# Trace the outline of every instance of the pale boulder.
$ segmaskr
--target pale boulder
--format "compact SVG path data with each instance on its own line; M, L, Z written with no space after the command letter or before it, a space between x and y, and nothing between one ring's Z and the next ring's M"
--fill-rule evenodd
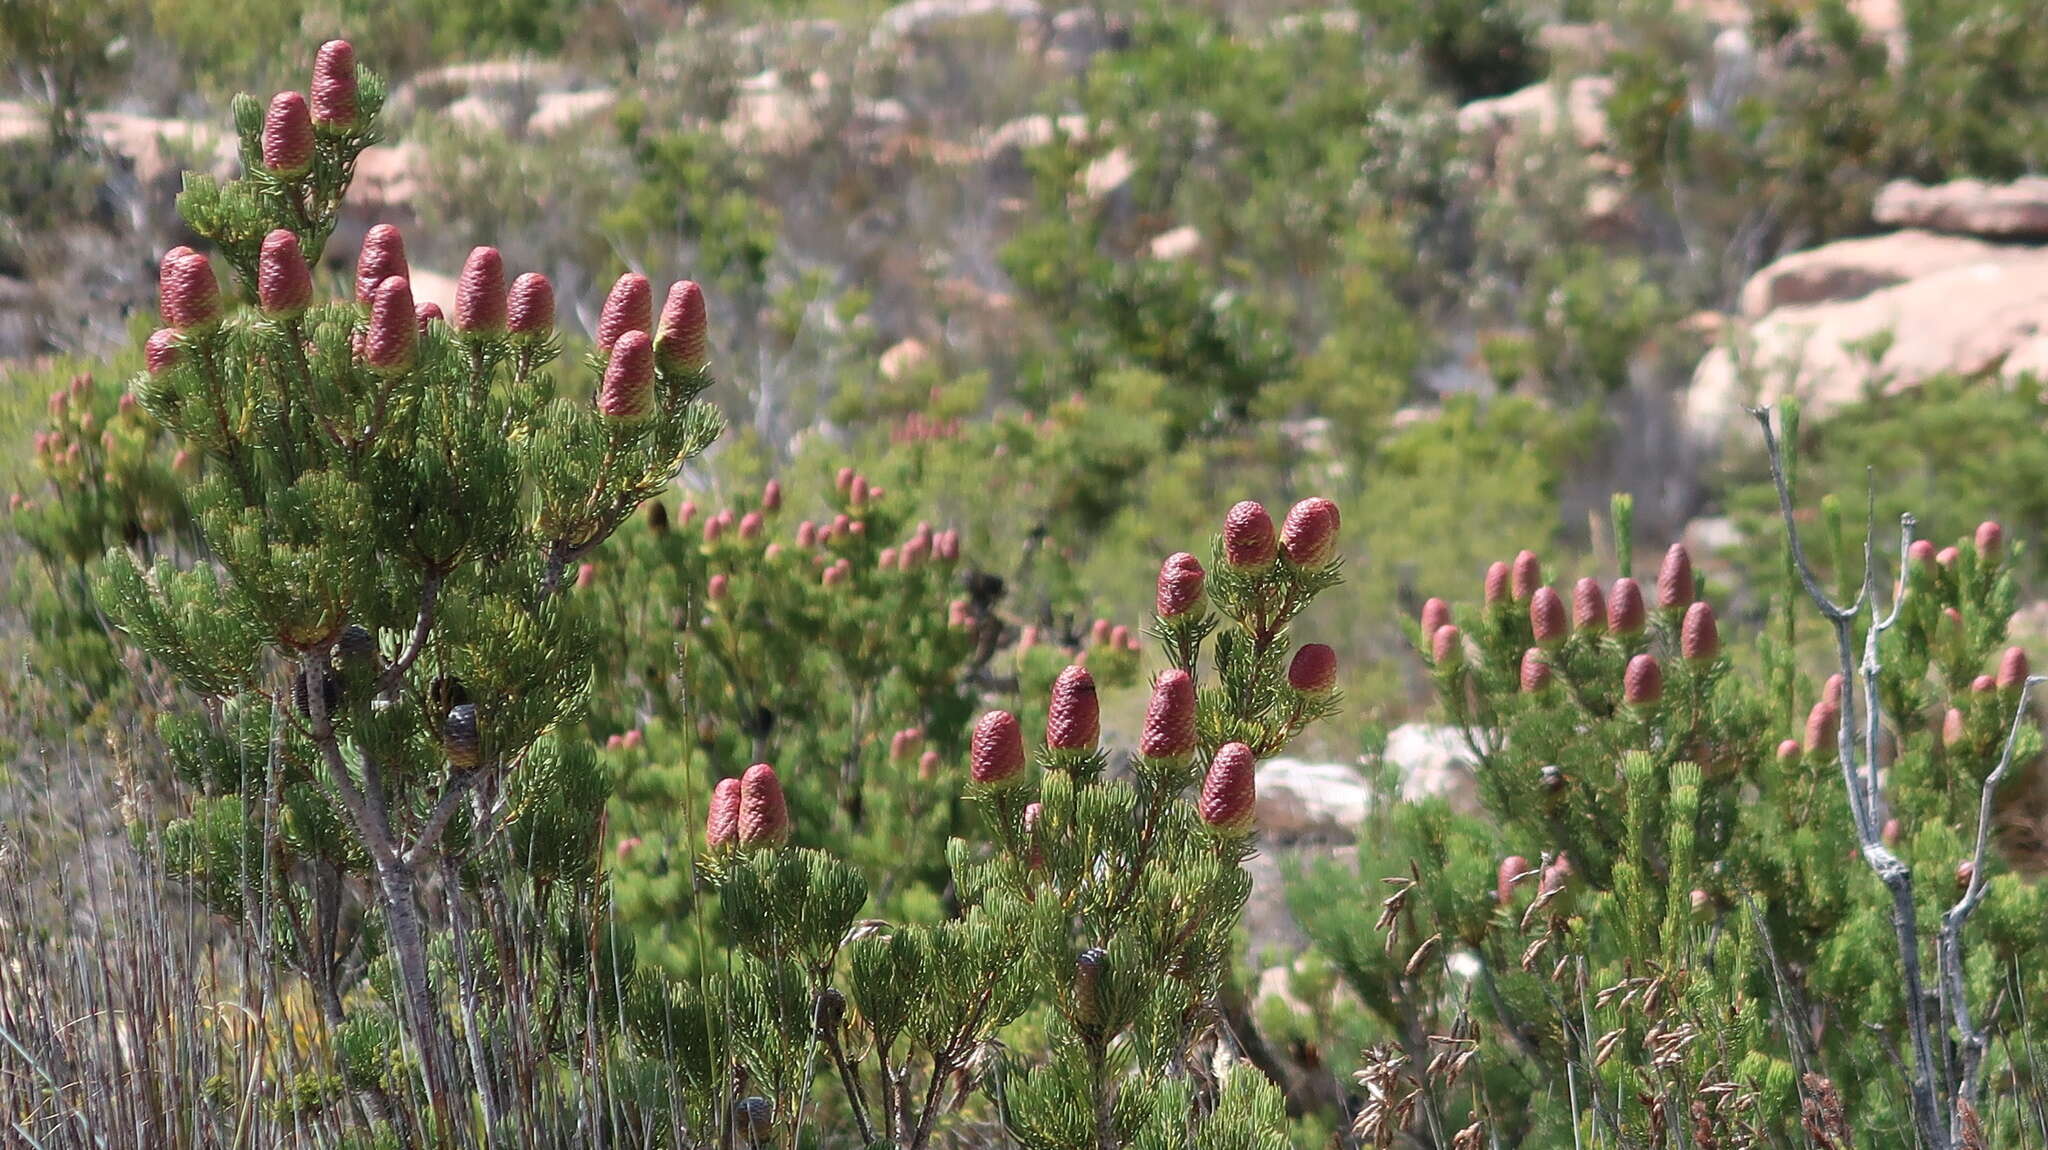
M1840 241L1785 256L1755 273L1742 288L1739 313L1753 320L1782 307L1851 300L1926 275L1995 257L1999 250L1981 240L1917 230Z
M112 112L93 112L86 115L86 130L112 152L127 160L139 184L177 183L188 166L195 165L223 179L239 170L239 145L232 133L214 124Z
M1610 142L1605 106L1614 89L1613 79L1603 76L1579 76L1561 84L1544 81L1505 95L1474 101L1458 109L1457 126L1465 134L1490 140L1496 150L1510 143L1565 133L1572 143L1585 150L1604 150Z
M1364 821L1372 803L1372 790L1354 768L1340 763L1314 763L1288 758L1275 758L1259 765L1256 781L1258 830L1264 840L1292 843L1305 841L1350 842Z
M2012 383L2030 377L2044 385L2048 385L2048 334L2042 334L2020 345L2001 363L2000 374L2002 379Z
M445 316L453 316L458 282L455 277L425 269L413 268L409 277L410 286L416 305L431 303L439 306Z
M1938 271L1849 300L1780 308L1768 314L1732 341L1742 354L1725 345L1710 352L1696 369L1686 398L1685 423L1695 442L1720 443L1745 425L1744 406L1798 395L1810 415L1819 416L1876 390L1891 393L1908 390L1940 374L1978 375L1998 370L2017 352L2036 354L2031 347L2048 328L2048 249L1994 248L1985 258Z
M1453 726L1410 722L1390 730L1382 757L1399 777L1401 798L1408 803L1430 798L1443 799L1456 809L1467 814L1480 811L1473 772L1478 759L1462 731Z
M779 74L771 70L742 81L732 103L731 112L721 129L722 137L732 146L768 155L789 156L808 148L820 138L822 129L808 93L784 85Z
M420 72L394 90L390 103L394 110L436 110L471 98L497 104L514 104L530 101L539 93L569 90L575 86L575 74L561 63L534 58L512 58L454 63Z
M1872 205L1875 221L1888 227L1915 228L2001 239L2048 239L2048 176L2031 176L1998 185L1975 180L1961 180L1930 186L1902 180L1885 185Z
M544 94L536 100L535 109L526 126L527 132L537 135L549 135L582 125L609 113L618 103L618 94L609 88Z
M974 22L1009 23L1025 31L1044 20L1044 9L1034 0L911 0L887 10L877 18L871 39L874 46L881 47L905 41L943 35L958 25Z

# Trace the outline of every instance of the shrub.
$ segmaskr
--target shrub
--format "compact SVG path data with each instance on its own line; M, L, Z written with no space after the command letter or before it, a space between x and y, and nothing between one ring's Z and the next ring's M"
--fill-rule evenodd
M1278 526L1253 502L1232 508L1211 569L1178 554L1163 569L1155 631L1167 658L1128 769L1101 746L1096 668L1130 674L1130 643L1112 640L1054 678L1035 757L1013 712L988 711L969 739L967 801L984 813L990 841L944 848L957 915L922 925L863 920L870 885L849 862L799 842L820 836L764 761L711 788L701 840L685 832L690 915L723 952L679 979L646 965L612 915L602 845L612 774L574 728L618 638L579 566L720 431L700 394L710 384L706 311L696 284L677 284L659 314L644 278L621 277L598 320L590 398L570 398L554 372L553 289L533 274L510 284L493 248L472 252L450 317L412 306L400 234L380 225L363 241L352 300L316 300L310 276L357 153L375 134L383 87L339 41L321 49L310 99L237 100L246 172L226 185L191 177L180 209L236 275L224 294L207 255L176 248L160 265L161 316L130 394L198 466L177 476L207 559L143 564L124 539L108 549L95 588L113 622L184 690L156 731L178 793L166 819L138 800L132 829L146 856L242 933L264 987L240 1057L168 1057L166 1082L214 1074L169 1109L209 1128L233 1112L240 1138L302 1131L367 1144L585 1144L599 1128L639 1145L799 1145L831 1114L871 1143L926 1147L977 1089L1008 1134L1030 1148L1283 1144L1280 1095L1257 1073L1221 1055L1215 1003L1249 884L1256 765L1337 707L1329 649L1293 646L1288 624L1339 577L1336 505L1305 499ZM906 545L933 558L851 568L891 525L882 494L848 473L843 551L803 588L863 587L856 611L764 602L780 585L751 525L733 527L744 548L672 555L680 609L711 618L676 632L685 663L726 656L724 675L690 680L750 717L749 676L844 673L930 686L950 678L977 632L975 607L959 605L966 635L911 630L911 646L870 648L880 615L934 593L953 542L913 530ZM138 1111L115 1076L95 1070L69 1087L9 1095L64 1140ZM38 1053L102 1060L182 1039L138 1024L93 1040L38 1025L7 1083L37 1081ZM78 1002L58 945L36 948L54 1002ZM755 632L781 619L818 629L784 648ZM287 1001L309 998L310 1051L291 1035ZM153 920L121 944L165 936Z
M590 366L602 378L594 404L555 396L552 288L539 276L508 285L495 251L478 249L465 269L453 318L414 309L401 236L382 225L365 238L352 300L315 302L310 281L356 156L374 137L383 88L338 40L321 49L308 101L294 93L236 102L246 173L228 184L190 177L179 207L193 230L219 246L249 307L231 308L208 257L182 248L165 255L159 278L164 329L153 336L133 396L199 463L185 492L212 563L181 569L163 558L146 570L126 548L111 549L97 587L108 616L203 703L161 721L166 754L190 793L188 813L162 828L163 862L219 911L277 939L269 953L305 976L330 1027L389 1024L348 1019L343 1000L353 980L375 965L440 1127L450 1122L451 1053L417 887L435 863L475 873L487 906L517 884L544 926L588 898L605 783L591 753L552 734L577 709L589 675L590 622L562 597L566 573L718 434L719 420L694 398L704 387L702 315L665 316L656 344L647 305ZM457 946L475 1040L475 968ZM593 977L596 955L582 954L561 975Z
M1533 38L1533 27L1518 5L1510 0L1422 0L1420 4L1367 0L1357 5L1362 15L1382 34L1398 44L1414 45L1435 80L1453 91L1460 102L1503 94L1536 82L1545 72L1544 54Z
M807 766L783 777L790 807L813 843L852 864L873 886L876 913L915 920L937 918L948 877L945 842L970 827L969 811L940 781L966 751L970 720L985 694L1014 699L1027 722L1042 720L1042 700L1061 668L1080 660L1105 691L1133 682L1140 656L1133 629L1106 621L1015 622L1003 613L1007 587L1001 573L964 550L958 532L907 521L911 498L845 466L816 517L793 522L806 501L771 480L750 506L701 512L694 501L655 502L589 572L587 589L612 641L600 674L613 687L592 708L621 767L612 828L623 845L614 877L623 917L639 932L648 957L672 968L689 969L696 941L680 924L690 897L673 862L691 851L688 830L672 817L678 804L709 786L722 762L763 761Z
M1817 691L1796 670L1800 639L1791 575L1753 645L1732 643L1682 545L1670 548L1653 581L1630 579L1627 501L1615 513L1622 579L1551 583L1532 551L1489 570L1483 602L1460 608L1430 599L1412 636L1436 680L1442 709L1474 752L1482 818L1431 801L1377 813L1363 834L1357 870L1330 863L1295 883L1292 901L1308 929L1376 1019L1359 1082L1381 1102L1360 1112L1361 1138L1486 1121L1508 1137L1544 1141L1590 1129L1620 1142L1686 1127L1694 1137L1788 1141L1826 1121L1946 1146L1952 1120L1994 1141L2038 1088L2018 1049L2033 1040L2032 1022L1985 1005L2039 977L2027 958L2041 945L2041 890L2018 875L2033 850L2013 825L2029 796L2013 770L2039 753L2040 736L2023 722L2027 670L2003 637L2014 600L2010 551L1994 523L1945 553L1916 542L1899 557L1898 595L1882 571L1845 573L1855 607L1824 605L1841 672ZM1393 888L1378 909L1337 895L1379 881ZM1927 1058L1928 1049L1949 1050L1971 1074Z

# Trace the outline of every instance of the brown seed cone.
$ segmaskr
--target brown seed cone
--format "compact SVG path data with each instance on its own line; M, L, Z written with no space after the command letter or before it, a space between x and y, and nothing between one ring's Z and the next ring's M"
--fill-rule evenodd
M1642 633L1647 617L1645 603L1639 584L1631 578L1616 579L1609 596L1607 608L1608 629L1618 635L1631 637Z
M1191 754L1197 747L1197 696L1193 680L1186 671L1175 668L1164 671L1155 680L1140 739L1140 753L1149 758L1167 759L1178 758Z
M2028 657L2024 649L2018 646L2009 646L2002 655L1996 677L1997 690L2016 693L2024 684L2031 672Z
M402 275L387 277L378 283L363 347L363 358L371 368L384 372L402 372L411 368L415 359L419 332L419 325L408 279Z
M1227 833L1241 833L1250 830L1256 814L1256 759L1250 747L1234 741L1219 748L1208 768L1197 804L1198 814L1207 825Z
M1520 603L1528 603L1543 584L1540 559L1533 551L1525 549L1517 554L1511 568L1510 590L1513 601Z
M1599 583L1590 576L1576 581L1573 592L1573 626L1580 631L1598 633L1606 628L1606 600Z
M442 744L450 766L462 769L472 768L479 763L481 748L477 709L474 704L464 703L451 708L444 721Z
M1076 957L1073 989L1076 1021L1087 1027L1097 1027L1102 1021L1101 984L1108 967L1108 953L1102 949L1091 947Z
M707 847L714 849L732 845L736 842L742 785L740 778L725 778L717 783L711 799L705 830Z
M657 353L664 367L674 371L693 372L704 370L708 363L708 324L706 302L701 286L694 281L684 280L671 285L665 299L656 333Z
M384 279L395 277L410 277L403 236L394 225L378 224L369 229L360 248L356 271L356 298L359 303L370 304L374 301L377 288Z
M439 304L432 301L422 301L417 304L415 311L419 332L423 335L427 332L429 323L436 321L445 321L445 316Z
M177 245L163 253L159 259L159 273L158 296L160 318L165 312L170 303L167 291L168 285L165 281L165 271L175 262L186 256L196 254L191 247L184 245Z
M1225 559L1233 567L1248 568L1262 567L1276 559L1278 544L1274 526L1265 508L1257 502L1246 500L1234 505L1227 514L1223 531Z
M1534 638L1538 645L1548 647L1563 643L1569 635L1566 609L1561 597L1550 586L1537 587L1529 600L1529 616Z
M1661 666L1654 657L1646 653L1634 656L1629 662L1625 670L1623 691L1624 701L1632 705L1643 706L1656 705L1661 699L1663 680Z
M1710 662L1719 656L1719 641L1717 623L1710 605L1704 601L1696 601L1686 608L1681 629L1680 649L1682 658L1695 663Z
M1456 625L1446 624L1435 631L1431 638L1432 661L1439 667L1454 667L1462 663L1463 657L1462 633Z
M261 131L260 148L263 165L277 175L290 178L302 175L311 167L314 149L314 135L311 117L305 97L295 90L276 93L266 111Z
M1155 611L1162 618L1175 618L1196 610L1201 603L1205 589L1206 573L1194 556L1184 551L1170 556L1162 565L1157 579Z
M1334 689L1337 675L1337 657L1333 649L1327 645L1312 643L1298 648L1290 663L1286 676L1290 687L1306 694L1322 694Z
M1945 712L1942 733L1942 740L1944 748L1953 749L1960 748L1966 740L1967 734L1966 720L1963 712L1959 709L1951 707Z
M304 717L311 718L310 700L311 696L309 677L313 668L307 667L292 674L290 682L290 693L295 709ZM339 709L342 696L342 684L337 676L330 674L322 680L323 684L322 695L326 714L334 716Z
M1420 613L1420 631L1424 637L1433 637L1438 630L1452 622L1451 610L1447 602L1440 598L1432 597L1425 602Z
M1099 703L1096 685L1090 672L1082 666L1069 666L1059 674L1052 686L1045 738L1046 745L1053 750L1082 751L1094 749L1099 739Z
M1668 609L1678 609L1690 605L1695 596L1693 568L1689 552L1683 543L1673 543L1667 551L1659 570L1657 582L1657 595L1659 606Z
M1281 543L1291 563L1301 567L1321 567L1334 558L1341 517L1337 504L1324 497L1311 497L1295 504L1286 516L1281 529Z
M358 115L358 88L354 51L348 41L336 39L323 44L316 57L311 88L313 118L321 123L344 129L355 126Z
M619 277L612 288L602 309L595 335L597 346L604 351L611 351L623 335L630 331L649 333L652 327L652 303L651 284L644 275L629 272Z
M735 1104L733 1110L735 1129L746 1144L754 1146L772 1145L774 1141L775 1105L771 1099L761 1096L749 1096Z
M996 710L984 714L973 729L970 747L971 776L974 782L990 786L1002 785L1022 780L1025 764L1025 752L1018 720L1011 712Z
M1520 664L1520 680L1521 690L1526 693L1539 693L1549 688L1553 680L1553 672L1545 654L1540 648L1530 648L1525 653Z
M468 254L458 279L454 304L455 313L453 326L458 332L498 334L508 329L507 288L502 254L495 247L477 246Z
M507 329L513 336L544 337L554 330L556 303L551 280L539 273L524 273L517 278L508 292L507 313Z
M145 344L145 366L150 375L155 375L167 370L178 362L180 354L177 332L167 327L153 332Z
M622 334L612 349L598 397L598 410L608 419L620 422L642 421L652 414L654 403L654 367L652 341L644 331L631 330Z
M258 304L263 313L270 318L285 318L303 313L312 301L312 283L309 269L296 234L281 227L270 232L262 243L258 264Z
M741 778L737 826L738 841L742 847L777 846L789 841L791 829L785 798L777 776L772 766L762 763L749 767Z
M1497 905L1508 906L1514 899L1514 886L1528 873L1533 869L1525 856L1511 855L1501 860L1497 870L1496 890L1495 892Z
M2002 527L1997 521L1985 520L1977 527L1974 538L1975 546L1980 558L1995 565L2002 558L2003 535Z
M1510 596L1511 574L1509 563L1496 561L1489 565L1484 582L1484 601L1486 605L1493 606L1507 602Z
M221 312L220 292L210 261L204 256L188 249L173 249L159 267L159 294L161 317L167 326L181 331L205 326L219 319Z
M1831 754L1837 750L1841 714L1839 706L1832 704L1824 698L1810 710L1806 727L1805 748L1810 754Z

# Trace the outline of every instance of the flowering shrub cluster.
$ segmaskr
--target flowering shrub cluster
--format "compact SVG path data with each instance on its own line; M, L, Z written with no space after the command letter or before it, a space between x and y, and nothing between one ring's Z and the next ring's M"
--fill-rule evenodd
M621 768L612 824L622 851L614 872L620 908L656 961L681 969L695 934L679 925L689 897L681 865L696 848L672 812L705 787L718 764L749 760L807 764L785 780L790 806L808 829L807 840L852 864L875 885L878 911L921 918L941 913L938 895L949 881L943 843L970 828L969 812L942 782L945 766L963 756L974 709L987 693L1016 698L1027 712L1042 712L1047 687L1069 660L1084 662L1107 688L1128 684L1137 676L1139 645L1129 628L1104 621L1062 628L1015 620L1004 613L1006 582L963 550L958 532L911 520L906 500L844 467L821 493L790 491L771 478L747 504L714 511L656 500L579 579L579 589L606 621L602 673L614 687L593 711ZM812 518L797 517L805 505L823 509Z
M382 87L338 40L320 51L308 100L296 93L236 102L246 173L228 184L192 177L179 207L233 270L238 300L222 290L211 257L186 247L166 253L159 268L162 328L149 338L132 399L175 440L193 472L184 491L209 561L144 567L127 548L109 550L97 586L107 616L197 699L161 722L164 751L189 790L184 812L157 830L161 860L214 907L267 939L266 956L303 974L329 1025L360 1036L396 1024L436 1128L455 1122L452 1034L441 991L451 979L420 895L441 874L470 874L469 892L443 894L443 913L456 925L475 913L509 932L502 902L519 892L542 923L589 898L604 780L590 751L554 734L579 709L590 671L590 622L564 598L565 574L718 434L718 417L695 398L706 386L702 297L680 284L657 328L648 314L627 315L588 367L601 380L594 404L556 396L552 287L536 274L509 283L495 250L471 254L452 318L413 301L402 236L388 225L370 229L358 258L352 299L317 299L311 277L358 153L373 140ZM452 955L472 1041L497 1003L466 947ZM373 1098L402 1090L386 1074L350 1067ZM383 1005L350 1010L350 992L368 976ZM589 972L592 958L553 956L565 979ZM500 936L501 944L545 956L548 948Z
M1314 500L1278 539L1263 509L1243 503L1228 518L1214 580L1190 554L1175 555L1161 568L1158 631L1172 664L1155 678L1136 754L1122 771L1102 744L1098 687L1088 666L1070 665L1054 679L1040 739L1010 710L988 710L972 727L967 798L984 813L992 842L983 850L954 838L947 853L961 913L933 925L855 924L868 892L853 870L825 853L789 847L793 819L776 769L761 763L716 784L707 807L704 864L741 957L725 978L668 984L639 1001L639 1038L650 1050L705 1049L702 1123L718 1124L719 1083L752 1082L760 1092L729 1101L739 1130L760 1132L801 1108L812 1085L809 1052L821 1047L862 1141L921 1147L978 1086L992 1099L995 1117L1022 1146L1052 1149L1134 1145L1279 1145L1280 1096L1260 1074L1236 1060L1214 1005L1250 881L1240 865L1251 851L1257 762L1334 704L1326 647L1289 648L1288 623L1335 575L1336 507ZM998 1036L1030 1012L1044 1019L1044 1057L1028 1061L1006 1051ZM1204 698L1196 689L1200 655L1213 639L1218 689ZM742 1020L722 1032L711 1017Z
M782 526L779 484L740 515L653 503L721 429L701 395L710 384L706 303L695 283L674 284L657 313L651 283L628 273L609 292L584 369L587 399L561 384L552 285L479 247L464 265L452 316L413 300L403 235L386 225L368 231L344 299L322 299L312 277L357 154L375 138L383 87L338 40L320 50L309 93L236 102L246 172L229 183L190 179L180 208L232 274L225 289L212 255L179 247L160 262L160 328L119 410L144 446L161 434L205 557L150 556L116 538L97 567L97 600L121 633L182 690L153 743L180 786L169 811L137 802L132 829L145 855L242 934L281 1003L303 994L311 1040L265 1038L246 1052L250 1133L315 1125L361 1145L586 1145L597 1129L633 1145L794 1147L828 1129L920 1149L958 1121L996 1123L1029 1148L1282 1144L1280 1095L1237 1057L1216 1005L1248 885L1258 763L1336 706L1330 649L1291 644L1289 623L1338 577L1336 505L1306 500L1279 527L1254 503L1230 511L1212 568L1179 554L1162 567L1154 632L1164 656L1135 756L1102 747L1098 684L1133 678L1144 646L1122 626L1018 626L995 611L1001 588L963 564L957 534L914 524L857 471L842 473L823 519ZM607 822L615 771L583 732L594 696L614 695L638 673L642 707L711 765L761 760L663 812L669 863L684 872L672 913L697 933L696 963L647 962L613 904ZM825 846L883 828L939 845L949 899L916 922L872 919L869 868ZM634 522L632 546L654 552L654 583L604 594L607 539ZM987 711L955 746L924 731L958 727L987 693L1047 701L1025 712ZM807 715L806 687L836 674L855 684L845 714ZM963 758L966 802L987 824L981 843L952 834ZM46 448L59 469L88 462L63 431ZM637 725L613 750L658 752Z
M1731 646L1685 546L1673 544L1647 587L1629 576L1552 585L1532 552L1493 565L1473 606L1428 600L1415 634L1446 715L1474 754L1483 820L1432 801L1384 813L1363 837L1358 872L1329 867L1298 886L1296 906L1375 1018L1376 1037L1359 1080L1376 1098L1357 1118L1359 1135L1382 1146L1410 1131L1467 1129L1544 1142L1580 1133L1608 1144L1732 1146L1843 1142L1844 1122L1932 1145L1991 1145L2018 1115L2009 1100L2033 1094L2031 1069L2000 1046L2034 1039L2032 1019L1985 1006L2035 987L2048 901L2014 871L2031 853L2017 827L2026 789L2000 786L2009 766L2038 752L2039 736L2016 720L2027 679L2024 653L2003 643L2014 594L2001 530L1988 523L1946 550L1912 540L1885 603L1875 573L1862 580L1871 593L1840 617L1843 671L1816 687L1795 672L1801 585L1791 577L1750 651ZM1361 910L1328 902L1333 884L1389 883L1381 906ZM1621 555L1628 556L1627 501L1616 502ZM1541 1102L1552 1091L1576 1100L1568 1107Z

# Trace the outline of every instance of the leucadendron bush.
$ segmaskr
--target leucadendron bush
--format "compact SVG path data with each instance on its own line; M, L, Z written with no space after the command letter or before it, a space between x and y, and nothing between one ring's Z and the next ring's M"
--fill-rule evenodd
M1141 641L1129 625L1048 613L1018 614L998 566L964 550L959 531L911 521L906 500L845 466L822 493L790 492L772 478L738 507L700 510L694 499L650 501L643 516L579 574L579 593L597 603L611 641L599 665L610 688L592 704L592 719L618 772L611 817L617 904L654 962L682 971L704 955L685 912L691 894L685 859L699 847L677 816L735 760L805 764L782 779L790 807L816 844L855 866L873 887L876 913L919 922L945 916L946 840L973 827L973 815L943 775L965 753L971 724L984 697L1011 701L1029 722L1043 718L1045 692L1069 662L1082 662L1105 690L1130 686L1138 676Z
M1750 624L1726 627L1685 546L1673 543L1649 580L1632 572L1628 500L1614 505L1619 572L1548 572L1532 550L1492 564L1475 599L1429 598L1412 633L1437 686L1442 717L1476 758L1478 815L1435 800L1378 810L1361 833L1358 863L1313 866L1293 882L1291 900L1317 946L1364 1008L1355 1133L1365 1144L1677 1146L2028 1145L2043 1091L2031 1053L2044 1036L2027 1002L2041 995L2048 903L2038 883L2037 790L2021 769L2042 747L2025 702L2032 679L2023 650L2007 643L2017 557L1995 521L1946 547L1917 536L1910 515L1896 548L1852 538L1831 500L1817 530L1798 519L1776 440L1770 460L1785 498L1781 580ZM1838 668L1818 681L1801 672L1808 664Z
M358 153L376 139L383 86L339 40L320 49L310 93L236 101L244 174L226 183L191 176L179 207L208 250L175 248L160 261L161 320L118 411L153 421L103 443L105 473L160 447L196 537L188 552L149 554L141 533L109 539L93 580L98 607L168 688L160 721L128 754L171 782L164 801L138 787L121 808L142 864L211 913L219 933L178 947L176 914L154 900L85 960L84 941L38 932L6 977L10 1040L0 1087L10 1121L36 1145L782 1146L1006 1139L1035 1149L1286 1145L1282 1095L1241 1057L1217 1005L1250 881L1257 765L1336 708L1334 654L1293 640L1289 623L1339 577L1336 504L1304 499L1278 525L1256 502L1231 509L1208 567L1186 552L1166 561L1150 630L1162 658L1135 753L1102 747L1098 682L1134 679L1144 646L1124 627L1010 633L985 588L957 594L958 536L906 521L855 471L836 486L833 517L766 541L780 489L738 517L687 513L639 511L717 438L704 293L627 274L609 292L586 360L561 366L549 280L509 274L495 248L470 253L451 316L412 300L402 235L372 227L338 299L313 281ZM693 939L688 962L647 962L614 898L611 818L621 752L660 749L644 736L600 749L590 716L638 708L676 726L709 777L674 805L627 807L671 843L673 920ZM111 1009L81 1028L29 1009L95 999L82 971L130 971L104 1002L125 1004L138 955L172 1010ZM600 595L609 537L638 515L645 595ZM899 884L945 884L919 922L883 919L868 867ZM867 806L918 843L888 868L858 820ZM209 1036L193 1001L231 1002L232 1025ZM906 714L967 734L925 743ZM83 425L92 384L62 400ZM48 453L88 463L66 435Z

